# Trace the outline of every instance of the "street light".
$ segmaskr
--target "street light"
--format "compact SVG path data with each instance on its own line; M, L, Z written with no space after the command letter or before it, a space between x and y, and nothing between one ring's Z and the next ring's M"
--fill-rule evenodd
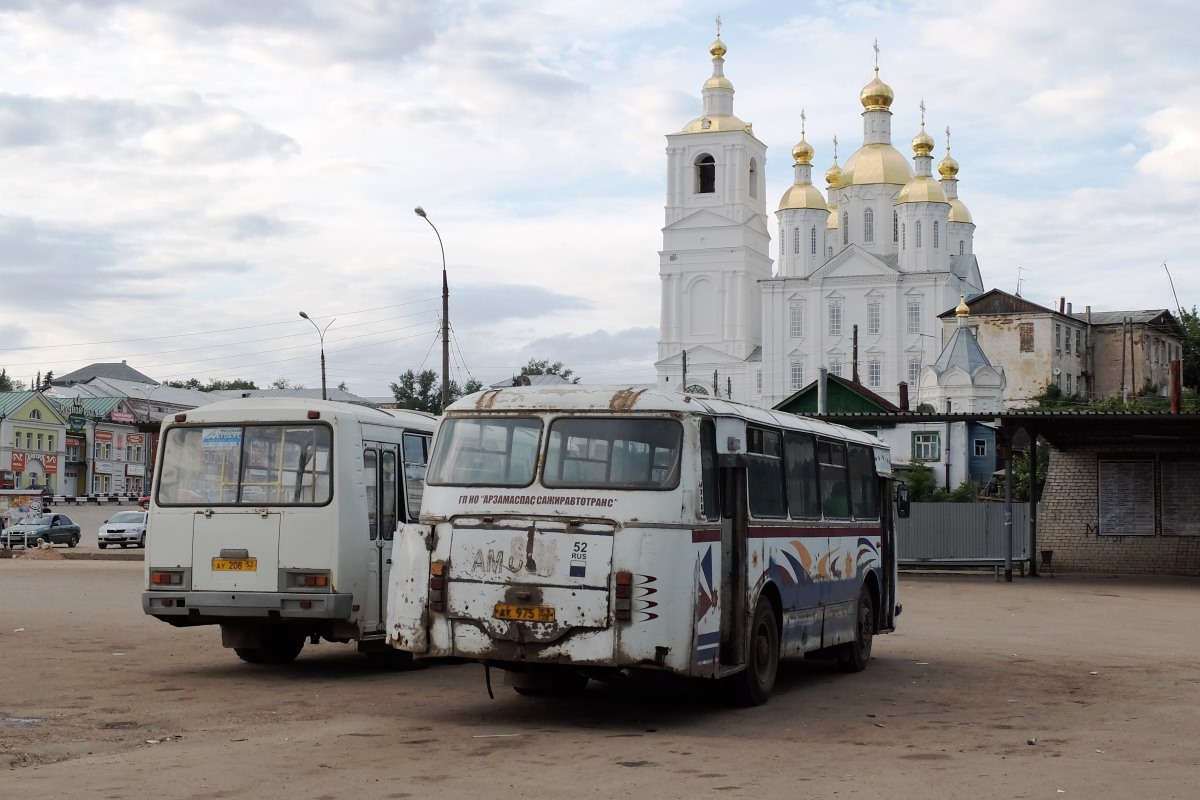
M434 230L439 242L443 262L442 279L442 371L441 384L443 413L450 402L448 318L448 285L444 247L438 230L429 218L422 207L418 206L414 210L415 214L426 220Z
M307 320L312 324L319 334L320 342L321 379L322 389L322 399L327 400L325 355L323 345L324 334L337 318L332 319L323 329L318 326L316 322L303 311L299 311L299 316Z

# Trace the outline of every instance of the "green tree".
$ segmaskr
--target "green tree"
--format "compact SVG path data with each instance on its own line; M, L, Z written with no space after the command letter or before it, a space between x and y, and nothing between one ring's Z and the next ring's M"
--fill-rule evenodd
M398 383L392 383L390 387L399 407L427 412L438 415L442 413L441 383L439 374L430 369L416 373L410 369L400 376ZM449 387L450 401L482 389L482 384L477 380L472 378L463 386L452 380Z
M210 378L208 383L204 384L198 379L193 377L185 381L167 381L163 384L176 388L182 388L206 392L226 390L255 390L259 388L255 382L243 379L225 380Z
M556 375L573 384L577 384L581 381L579 376L575 376L572 369L564 368L563 362L557 361L552 363L547 359L535 359L531 358L527 364L521 368L520 375Z
M911 502L932 502L938 489L936 481L931 471L923 467L916 466L898 470L898 477L909 485L909 498Z
M1200 318L1195 305L1190 312L1180 309L1180 322L1183 328L1184 336L1182 346L1182 383L1194 391L1200 391Z
M18 385L7 373L6 369L0 368L0 390L5 392L18 391Z

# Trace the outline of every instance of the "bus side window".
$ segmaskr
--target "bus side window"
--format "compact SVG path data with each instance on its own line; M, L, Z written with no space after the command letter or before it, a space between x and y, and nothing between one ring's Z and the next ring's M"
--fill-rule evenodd
M718 475L716 451L715 424L711 419L704 419L701 424L700 435L701 444L702 492L702 513L705 519L713 521L718 520L721 515L720 509Z
M376 450L372 448L366 448L363 455L364 467L363 471L366 494L369 534L369 538L373 541L377 539L379 534L378 523L378 455Z
M880 515L879 506L879 485L875 470L874 456L872 450L867 447L851 445L849 449L849 473L852 507L855 519L878 519Z
M418 522L423 496L423 487L426 476L429 436L409 433L405 433L402 438L406 517L407 522Z
M396 454L394 446L382 451L382 472L380 490L380 496L382 501L380 534L382 538L389 541L393 539L397 525L396 510L398 491L396 469Z
M820 484L822 495L822 508L825 518L846 519L851 517L846 450L845 444L823 440L818 442L818 459L820 463Z
M747 431L749 442L749 469L748 480L749 506L751 515L757 518L781 518L786 516L781 438L780 432L749 427Z
M790 432L785 432L785 459L788 503L791 517L795 519L819 519L822 513L818 482L815 441L812 436Z

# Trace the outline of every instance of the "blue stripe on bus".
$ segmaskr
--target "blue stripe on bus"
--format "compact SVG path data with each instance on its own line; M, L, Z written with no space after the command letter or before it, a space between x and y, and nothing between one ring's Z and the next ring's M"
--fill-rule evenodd
M698 634L696 637L696 646L699 647L707 645L711 645L719 643L720 637L720 631Z
M695 656L694 661L698 664L715 661L718 656L718 647L711 647L713 648L697 649L695 652Z

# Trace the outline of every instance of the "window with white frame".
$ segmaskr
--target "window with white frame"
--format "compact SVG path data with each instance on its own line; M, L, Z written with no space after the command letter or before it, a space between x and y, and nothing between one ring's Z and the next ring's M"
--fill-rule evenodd
M1070 355L1072 351L1072 330L1068 327L1066 330L1065 335L1064 347L1066 355Z
M790 386L793 391L800 389L804 386L804 366L803 361L793 360L790 364Z
M922 225L920 220L915 222L915 247L919 249L922 247Z
M793 250L794 254L800 254L800 231L798 227L793 228Z
M940 432L912 432L912 460L917 461L939 461L941 457L940 438Z
M921 333L921 304L919 300L909 300L907 304L907 332L910 334L917 334Z
M1061 352L1062 347L1061 342L1062 337L1061 324L1055 324L1055 347L1056 351Z
M1073 377L1069 372L1066 376L1066 394L1073 394L1073 384L1072 386Z
M839 358L834 358L829 361L828 369L830 374L841 377L843 374L843 361Z
M55 438L53 434L49 434L47 437L47 450L51 451L51 452L55 451Z
M43 448L43 434L39 432L36 437L37 450L41 451Z
M867 333L870 335L879 335L881 332L881 303L877 301L870 301L867 306Z
M874 239L874 213L873 209L868 207L864 210L863 225L863 234L865 243L873 243Z
M868 385L871 388L877 388L881 386L882 380L882 363L878 360L870 360L867 365Z
M987 456L987 439L974 439L973 444L974 451L974 456L979 457L983 457Z
M828 309L828 332L830 336L842 336L842 307L839 301L830 301Z
M790 305L789 322L789 333L791 338L802 338L804 334L804 307L803 303L794 303Z
M817 255L817 230L815 225L811 227L810 236L810 245L811 255Z
M908 384L915 386L918 382L921 369L921 361L919 357L910 357L907 362L908 372Z

